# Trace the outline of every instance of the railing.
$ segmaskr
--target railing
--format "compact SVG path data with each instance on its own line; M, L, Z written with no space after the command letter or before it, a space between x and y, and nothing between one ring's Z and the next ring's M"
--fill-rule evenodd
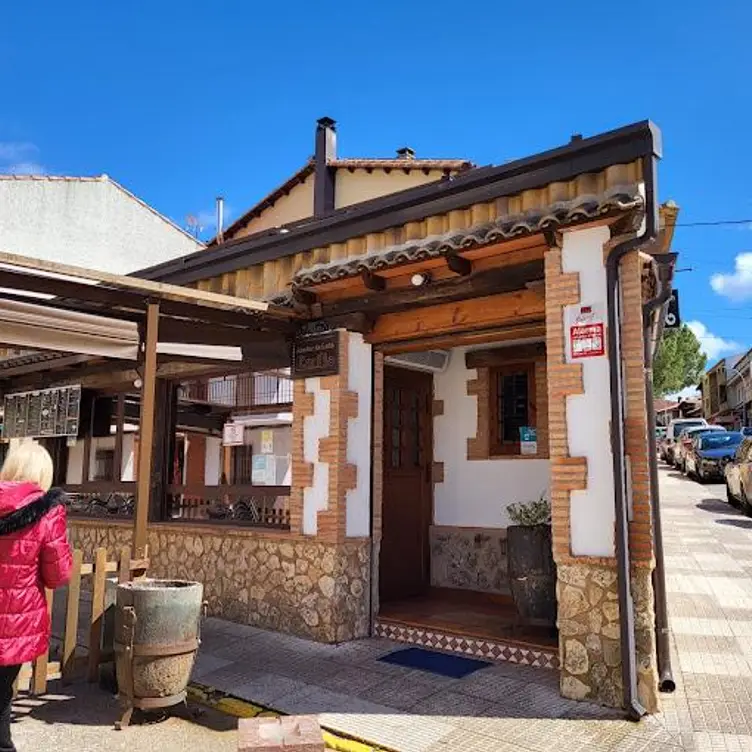
M67 496L66 504L71 515L101 518L132 518L135 507L136 482L90 482L85 484L64 486Z
M206 403L236 409L245 409L286 406L292 404L293 394L293 382L288 373L272 372L260 372L226 376L226 377L184 382L179 387L179 399Z
M213 523L223 523L235 525L281 529L289 529L290 523L289 498L290 490L289 486L226 485L220 486L188 485L170 485L168 489L168 507L171 521L194 521L203 520Z

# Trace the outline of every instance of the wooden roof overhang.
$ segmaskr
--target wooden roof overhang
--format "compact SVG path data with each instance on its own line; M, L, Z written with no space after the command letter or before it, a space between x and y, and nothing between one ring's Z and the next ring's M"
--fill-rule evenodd
M289 303L306 316L325 319L328 323L361 330L370 343L404 348L406 340L431 338L432 342L459 333L476 337L530 339L544 336L545 303L544 296L544 256L548 247L560 244L560 232L587 225L636 223L644 206L637 184L601 195L577 199L520 215L508 215L456 232L418 239L352 258L302 269L293 279Z
M59 344L65 345L67 337L75 342L80 329L100 335L105 342L109 339L123 347L123 352L137 351L144 337L147 312L150 306L158 306L159 345L168 351L158 354L158 375L166 378L199 376L217 372L224 373L241 370L258 370L289 366L291 343L299 313L262 301L243 299L29 258L9 253L0 253L0 314L15 323L30 335L28 341L9 340L10 323L0 329L0 344L48 352L36 352L22 359L0 360L0 382L12 381L17 384L49 379L51 372L64 379L97 376L131 382L136 365L133 357L99 357L90 350L51 346L48 340L41 341L33 335L35 323L59 332ZM243 358L228 360L214 356L217 346L240 348Z

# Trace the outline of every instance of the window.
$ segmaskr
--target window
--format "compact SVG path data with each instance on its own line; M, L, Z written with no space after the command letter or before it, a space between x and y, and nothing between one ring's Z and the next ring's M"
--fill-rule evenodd
M115 453L113 449L98 449L95 454L94 481L104 481L111 482L115 481Z
M521 429L525 427L536 427L535 364L531 362L512 366L495 367L490 369L490 453L496 455L521 455Z

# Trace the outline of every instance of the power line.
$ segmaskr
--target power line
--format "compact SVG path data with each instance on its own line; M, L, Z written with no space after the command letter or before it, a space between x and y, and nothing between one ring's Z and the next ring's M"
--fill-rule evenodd
M734 220L722 220L710 221L688 222L686 223L682 222L678 222L673 226L678 227L694 227L715 226L752 224L752 219L736 219Z

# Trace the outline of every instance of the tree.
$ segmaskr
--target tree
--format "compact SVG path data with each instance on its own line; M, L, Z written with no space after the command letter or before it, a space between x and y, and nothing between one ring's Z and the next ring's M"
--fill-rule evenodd
M662 397L668 394L677 392L686 387L698 384L705 367L707 358L701 351L700 343L695 335L685 324L678 329L665 330L658 347L653 366L653 373L654 393L656 397Z

